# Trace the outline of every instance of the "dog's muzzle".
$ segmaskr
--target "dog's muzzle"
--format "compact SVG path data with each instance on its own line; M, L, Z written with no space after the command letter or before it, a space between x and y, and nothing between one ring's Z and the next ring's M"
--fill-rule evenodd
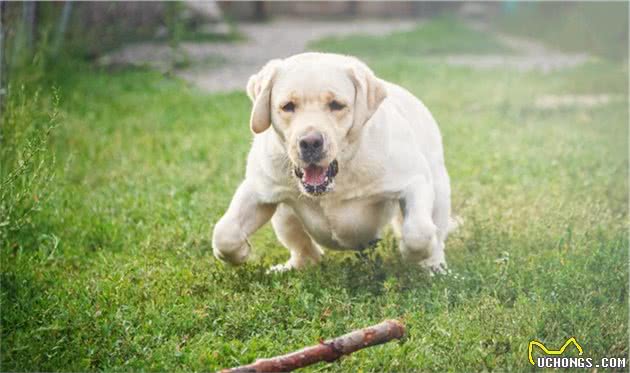
M332 190L334 185L334 178L338 172L338 164L337 160L333 160L326 168L312 163L304 168L296 167L294 170L295 175L300 181L305 192L312 195L319 195Z

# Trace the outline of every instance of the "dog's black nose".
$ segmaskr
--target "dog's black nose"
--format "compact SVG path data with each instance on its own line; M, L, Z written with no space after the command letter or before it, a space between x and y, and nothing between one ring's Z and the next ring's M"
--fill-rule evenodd
M321 133L317 132L312 132L304 136L299 139L299 143L300 153L302 160L309 163L313 163L317 162L323 158L323 149L324 139Z
M314 132L306 135L300 138L299 143L301 151L321 151L323 144L323 137L319 132Z

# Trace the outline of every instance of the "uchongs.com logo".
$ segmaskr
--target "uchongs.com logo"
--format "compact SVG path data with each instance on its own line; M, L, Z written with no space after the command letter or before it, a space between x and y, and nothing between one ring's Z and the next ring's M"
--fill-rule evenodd
M538 368L601 368L625 368L627 363L627 358L606 357L599 359L595 359L591 357L583 357L584 351L582 347L577 341L575 337L571 337L557 350L548 349L542 342L535 340L529 341L528 352L529 362L534 366ZM578 353L578 357L563 356L568 347L572 345L576 347ZM533 355L534 346L539 347L544 355L534 358Z

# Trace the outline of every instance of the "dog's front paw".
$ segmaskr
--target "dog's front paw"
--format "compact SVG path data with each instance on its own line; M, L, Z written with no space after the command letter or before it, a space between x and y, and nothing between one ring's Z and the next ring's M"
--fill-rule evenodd
M221 242L216 240L213 244L213 253L216 258L224 262L234 265L238 265L244 263L247 259L251 250L250 244L246 241L240 244L229 244L225 242Z

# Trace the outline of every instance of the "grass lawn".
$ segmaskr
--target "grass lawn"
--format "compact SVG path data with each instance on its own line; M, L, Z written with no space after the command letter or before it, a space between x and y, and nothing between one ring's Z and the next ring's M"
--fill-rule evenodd
M493 17L493 25L508 32L522 34L536 38L544 38L547 43L556 47L579 52L587 52L608 58L621 59L628 57L628 27L629 7L628 2L605 1L597 2L568 2L513 2L514 11L510 14L503 17Z
M268 225L253 237L254 252L249 264L233 269L213 259L209 238L214 224L225 210L242 177L251 136L248 126L250 103L243 92L210 96L153 72L134 70L107 73L81 65L69 67L59 84L58 126L52 132L49 152L55 156L53 184L41 183L41 192L51 194L17 231L1 216L1 371L91 371L95 370L206 371L252 362L256 358L281 354L389 318L401 318L409 329L405 341L364 350L331 365L316 365L306 371L465 371L530 369L526 346L535 338L556 349L574 335L589 357L628 356L628 119L627 62L602 58L576 68L550 74L503 69L481 70L448 66L428 53L471 53L468 43L452 42L472 38L477 50L494 53L502 48L488 35L479 36L462 26L444 27L442 19L426 29L445 35L446 45L419 30L391 37L330 39L317 44L316 49L343 51L363 57L380 76L408 88L425 102L440 123L453 190L454 210L466 223L447 243L447 259L454 275L431 278L417 268L400 262L391 236L366 257L329 251L322 265L299 272L265 275L265 269L288 258ZM39 99L14 100L12 121L7 121L6 133L19 134L22 121L47 124L46 112L52 110L51 95L44 91ZM601 94L617 97L603 106L538 109L534 103L540 95ZM21 158L6 147L3 174ZM37 187L26 198L38 199Z

